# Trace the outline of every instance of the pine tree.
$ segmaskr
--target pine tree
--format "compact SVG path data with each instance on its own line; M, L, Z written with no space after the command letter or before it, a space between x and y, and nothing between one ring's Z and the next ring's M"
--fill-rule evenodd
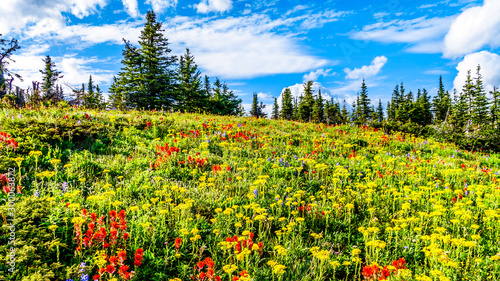
M272 117L273 119L278 120L279 118L279 106L277 100L277 98L274 98L274 103L272 111Z
M477 71L477 75L474 87L474 94L472 109L473 107L472 121L474 124L479 126L488 124L488 107L489 103L485 93L483 84L482 80L482 76L480 73L481 68L478 64Z
M178 108L188 112L193 112L208 109L207 105L209 97L209 93L208 93L202 89L203 85L200 76L201 74L197 66L194 62L194 56L190 53L189 49L186 49L186 54L180 57L180 61L177 74L178 86L177 84L178 94L178 102L177 106Z
M430 98L426 89L423 89L423 90L418 102L421 112L421 125L425 126L426 125L431 125L432 123L432 118L431 105Z
M384 111L381 100L379 98L379 103L377 108L376 111L377 115L377 119L376 119L379 123L383 122L384 118Z
M350 116L349 115L346 104L346 102L344 99L343 106L341 112L341 123L343 124L347 124L349 121Z
M217 77L213 85L215 86L212 90L213 94L209 101L210 107L210 111L212 114L223 115L236 115L238 116L242 114L241 109L241 105L242 101L235 96L233 91L229 90L229 89L226 83L221 83Z
M56 87L56 83L58 79L63 78L60 71L57 71L55 68L56 66L54 62L52 62L51 57L47 54L46 58L42 59L45 64L44 70L40 70L43 76L42 79L42 85L41 83L42 92L44 95L43 99L46 101L49 101L53 103L56 103L60 101L59 97L57 96Z
M295 98L293 98L293 109L292 120L300 120L299 109L298 100L295 96Z
M282 102L280 114L281 118L283 118L287 120L292 120L293 116L293 109L292 96L291 92L289 88L287 88L283 91L282 98Z
M125 93L121 87L120 89L120 86L116 77L115 75L113 78L113 82L109 89L109 93L110 93L109 97L109 101L108 103L111 108L122 110L125 108L126 104L125 97Z
M435 122L436 124L441 123L445 121L450 109L451 105L451 100L448 92L444 90L444 86L442 81L442 77L440 75L439 84L439 89L436 97L434 98L433 103L433 109L435 117Z
M304 94L301 98L299 104L299 116L301 121L306 122L310 122L312 118L312 111L314 104L313 91L312 87L313 85L313 81L308 81L303 84L304 88Z
M372 111L372 109L370 106L370 100L368 97L368 92L366 84L364 78L363 80L361 90L358 101L357 105L358 111L357 109L358 115L358 123L367 125L366 124L370 119Z
M22 80L21 76L17 74L10 71L7 67L10 62L15 62L12 58L13 53L21 48L20 47L17 40L13 38L13 39L9 40L2 38L0 40L0 99L4 97L7 92L8 88L8 84L11 85L14 78ZM0 33L0 38L2 35Z
M452 108L452 123L456 132L463 132L464 129L467 123L468 107L467 101L467 97L466 93L462 91L458 95L455 90L454 95L454 100Z
M312 116L312 121L315 123L323 123L324 121L324 102L321 94L321 90L319 90L318 95L318 96L314 101Z

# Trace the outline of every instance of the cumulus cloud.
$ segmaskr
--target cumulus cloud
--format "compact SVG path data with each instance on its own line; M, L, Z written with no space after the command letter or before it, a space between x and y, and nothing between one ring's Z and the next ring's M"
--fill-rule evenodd
M351 33L350 38L365 41L372 41L384 43L406 43L411 44L408 52L427 53L442 53L442 44L443 38L448 31L455 16L450 16L441 18L439 17L432 18L420 17L415 19L405 20L398 19L385 22L379 22L369 25L363 27L361 31Z
M319 77L323 76L325 77L335 75L335 71L334 73L332 69L324 69L322 68L317 70L306 74L303 76L303 80L304 82L309 81L316 81Z
M444 56L448 58L457 58L469 53L477 51L486 46L495 47L500 46L500 33L496 31L500 29L500 1L496 0L484 0L483 6L472 7L467 9L454 20L444 40Z
M278 33L274 30L278 28L284 29L294 22L304 20L300 18L272 19L267 15L260 14L235 18L231 17L216 20L204 19L195 20L185 17L178 17L168 23L165 27L166 33L171 41L173 50L184 51L185 47L189 47L191 51L196 57L196 61L209 76L219 76L226 79L241 78L249 78L281 73L299 73L319 68L334 62L307 54L303 50L298 39L292 35L285 32Z
M232 7L232 0L202 0L199 4L195 5L196 8L198 13L221 12L221 13L229 11Z
M457 91L461 91L465 83L466 77L468 70L471 70L472 77L476 77L476 70L478 65L482 66L480 72L483 77L483 81L486 92L492 91L494 86L498 88L500 85L500 56L497 54L491 53L487 51L482 51L472 54L466 55L456 68L458 72L457 76L454 80L454 87Z
M370 65L366 65L361 67L362 68L356 68L352 70L348 68L345 68L344 71L346 74L346 79L354 79L367 78L372 77L376 75L380 72L382 68L387 62L387 58L384 56L378 56L372 61Z
M131 16L135 18L136 17L138 17L139 13L137 0L122 0L122 1L127 13Z
M55 24L59 26L65 23L65 17L61 14L65 12L70 13L79 18L84 18L97 11L97 6L102 8L107 4L105 0L61 0L43 1L19 0L17 1L3 1L0 7L0 13L3 17L0 17L0 33L4 35L12 31L19 32L23 30L26 25L31 25L35 24L40 25Z

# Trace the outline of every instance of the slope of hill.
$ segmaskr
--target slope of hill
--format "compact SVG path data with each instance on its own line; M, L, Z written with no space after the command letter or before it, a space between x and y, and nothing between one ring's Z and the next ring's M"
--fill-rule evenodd
M3 110L0 116L2 146L0 160L3 185L1 212L3 219L0 240L0 279L17 280L352 280L465 280L498 280L500 263L499 190L498 176L500 160L498 156L458 150L455 146L401 134L388 135L368 127L328 126L275 120L154 112L89 111L53 108L40 110Z

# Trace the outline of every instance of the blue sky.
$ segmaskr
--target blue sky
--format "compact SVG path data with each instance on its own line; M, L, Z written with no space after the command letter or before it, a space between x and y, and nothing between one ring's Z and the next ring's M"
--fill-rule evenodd
M8 0L0 8L0 33L7 37L18 38L22 47L9 67L24 76L24 82L17 81L17 85L28 87L33 80L41 80L39 71L43 66L42 57L50 55L64 75L62 82L70 88L87 81L89 74L106 92L114 74L119 71L123 46L122 37L136 43L148 9L153 9L157 14L158 20L162 22L173 54L180 55L189 47L204 74L224 80L246 104L250 104L253 92L257 92L264 103L271 104L285 87L291 87L293 93L299 95L302 83L307 80L315 80L315 89L322 89L323 94L340 101L345 99L350 105L361 85L362 78L366 79L371 100L388 102L395 85L403 81L407 89L416 92L418 88L425 88L434 96L441 74L447 89L461 88L466 72L481 63L487 91L500 84L500 16L500 0L419 1L399 0L371 1L346 1L332 0L322 1L270 0L256 1L234 0L143 0Z

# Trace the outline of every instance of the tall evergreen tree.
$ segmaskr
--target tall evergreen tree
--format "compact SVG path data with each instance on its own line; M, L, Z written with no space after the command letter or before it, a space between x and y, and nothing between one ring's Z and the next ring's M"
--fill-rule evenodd
M293 99L293 112L292 117L293 115L292 119L295 120L300 120L298 100L295 96Z
M465 122L464 126L467 132L469 131L469 128L472 123L472 119L473 109L472 107L475 88L472 81L470 69L467 73L466 80L462 90L463 97L467 106L467 111L465 115L464 116Z
M435 117L435 122L436 124L441 123L445 121L449 113L451 106L451 101L450 97L449 92L445 91L441 76L440 75L439 83L439 87L437 95L434 99L433 102L433 109Z
M131 45L129 41L125 41L125 48L123 52L122 70L118 75L118 85L120 85L121 90L125 91L128 106L135 108L153 109L170 108L174 106L177 98L175 90L175 75L173 67L177 57L169 55L171 51L168 46L168 41L163 34L162 24L156 20L156 14L152 11L148 11L146 17L146 22L139 38L139 48Z
M368 97L368 90L364 78L363 80L361 90L358 101L357 105L358 119L359 124L366 124L370 119L372 111L372 109L370 105L370 100Z
M383 122L384 118L384 111L381 100L379 98L379 103L377 108L376 111L377 115L377 119L376 119L379 123Z
M318 95L318 96L314 101L313 109L311 118L314 123L323 123L324 121L324 102L321 94L321 90L319 90Z
M56 65L48 54L44 59L42 59L45 64L44 69L39 71L43 74L41 88L44 95L44 101L50 101L54 103L61 101L57 94L56 89L56 84L58 79L63 78L63 75L61 75L61 72L56 70Z
M496 130L500 129L500 91L495 87L494 87L492 92L490 92L492 97L492 103L490 109L490 121L492 125L492 128Z
M473 107L472 121L474 124L480 126L484 124L485 126L488 122L488 107L489 103L485 93L481 74L480 72L481 68L478 64L477 71L477 75L474 87L474 95L472 109Z
M287 120L292 120L293 116L293 109L292 96L291 92L289 88L287 88L283 91L282 98L282 102L280 114L281 118L283 118Z
M12 56L20 47L17 40L13 38L13 39L9 40L2 38L0 38L0 99L4 97L14 78L22 80L21 76L17 74L10 71L7 67L10 62L14 62ZM0 37L3 35L0 33Z
M272 112L272 118L276 120L280 119L279 118L279 106L277 100L277 98L274 98L275 101L274 102Z
M253 97L252 107L250 111L250 116L259 118L264 117L265 113L264 112L265 105L261 102L259 104L258 98L258 94L254 92Z
M303 84L304 90L304 94L301 98L298 107L300 120L306 122L310 122L312 118L312 110L314 105L313 88L312 90L313 82L314 81L308 81Z
M209 95L203 88L200 70L199 72L198 67L194 62L194 56L190 53L189 49L186 49L186 54L180 57L179 67L177 72L178 76L178 87L177 85L178 93L177 95L178 99L178 108L188 112L193 112L208 109L207 107Z
M111 108L122 110L125 108L126 104L126 100L125 93L121 87L120 89L120 86L116 77L115 75L113 78L113 82L109 89L109 93L110 93L108 103Z
M343 106L341 112L341 123L343 124L347 124L349 121L350 116L349 115L346 104L346 102L344 99Z

